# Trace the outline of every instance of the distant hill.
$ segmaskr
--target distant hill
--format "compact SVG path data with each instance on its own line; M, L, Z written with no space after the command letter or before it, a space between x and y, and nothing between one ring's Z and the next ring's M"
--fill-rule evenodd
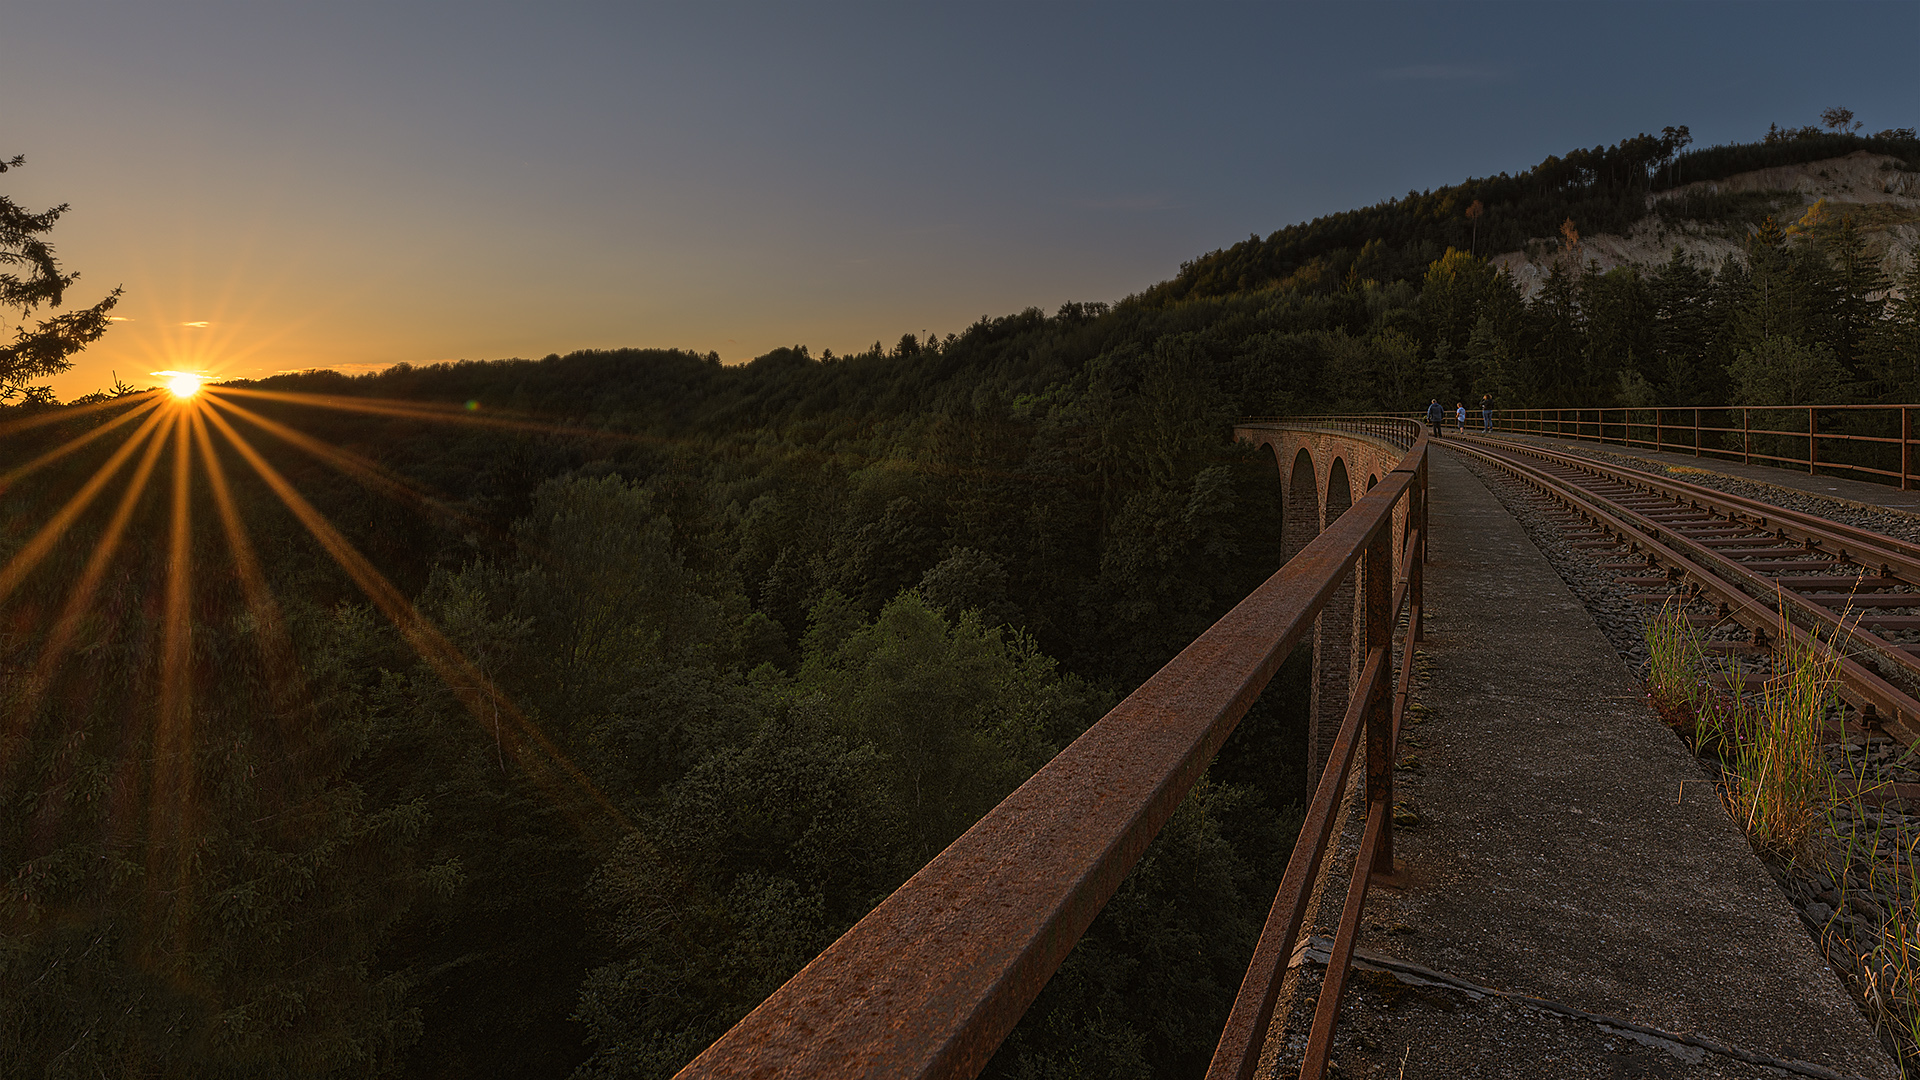
M1582 236L1632 237L1651 216L1678 238L1706 232L1763 204L1747 177L1819 197L1811 180L1830 160L1871 161L1869 178L1858 164L1845 167L1848 182L1835 181L1836 194L1863 197L1884 172L1906 198L1920 169L1920 141L1912 128L1888 130L1874 136L1823 133L1811 128L1772 132L1761 142L1685 150L1691 136L1681 127L1548 158L1525 173L1478 178L1281 228L1263 239L1257 236L1184 263L1178 275L1143 292L1134 301L1155 305L1289 284L1310 289L1337 289L1347 278L1416 281L1449 247L1483 254L1539 251L1569 219ZM1723 190L1738 199L1701 198Z
M1776 164L1715 179L1695 181L1650 195L1649 212L1624 234L1581 231L1581 262L1594 261L1603 270L1625 265L1651 266L1665 261L1676 246L1698 265L1715 267L1729 257L1744 259L1746 235L1768 214L1788 228L1851 217L1888 279L1897 279L1920 247L1920 174L1904 158L1857 149L1840 157ZM1491 262L1509 271L1529 297L1544 283L1561 241L1560 236L1532 238L1524 247L1496 254Z

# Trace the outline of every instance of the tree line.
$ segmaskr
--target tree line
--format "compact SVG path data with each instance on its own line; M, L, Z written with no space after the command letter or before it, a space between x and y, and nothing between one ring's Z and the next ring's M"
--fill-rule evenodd
M184 666L162 671L171 496L160 482L127 505L127 526L82 618L59 618L114 526L114 499L101 499L0 609L0 1061L34 1076L668 1076L1278 566L1282 501L1278 463L1227 441L1236 417L1315 411L1397 411L1489 393L1503 406L1906 398L1920 392L1920 270L1906 270L1892 300L1856 224L1820 209L1755 225L1741 260L1601 271L1582 257L1574 218L1536 296L1440 231L1397 242L1362 234L1345 266L985 318L961 332L838 356L795 344L735 367L692 352L646 349L272 378L242 389L461 405L459 420L243 398L246 408L359 455L396 485L385 493L244 421L235 426L465 659L460 679L415 648L238 453L217 452L270 596L264 607L235 565L212 484L194 481L192 647ZM1201 1073L1288 854L1305 794L1304 657L1293 658L991 1065L991 1076L1177 1076ZM103 437L0 489L9 559L113 451ZM1645 199L1647 171L1672 140L1579 158L1542 181L1541 198ZM30 397L0 419L56 418L6 440L23 462L112 423L113 409L61 412ZM155 697L168 685L191 692L187 723L163 724Z

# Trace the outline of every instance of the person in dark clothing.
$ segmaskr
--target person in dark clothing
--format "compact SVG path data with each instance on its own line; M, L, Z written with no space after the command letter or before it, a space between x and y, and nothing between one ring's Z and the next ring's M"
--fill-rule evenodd
M1483 395L1480 405L1484 432L1490 434L1492 430L1492 412L1491 395L1488 393Z
M1442 433L1444 411L1437 398L1433 398L1426 410L1426 423L1436 437Z

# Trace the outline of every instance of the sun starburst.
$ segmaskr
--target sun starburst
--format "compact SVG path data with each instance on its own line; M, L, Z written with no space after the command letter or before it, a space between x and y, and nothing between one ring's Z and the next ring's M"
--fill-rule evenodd
M203 694L197 610L209 602L200 594L226 580L237 583L257 632L261 669L276 695L298 699L299 668L235 495L231 464L287 509L446 686L488 741L513 758L553 804L597 843L609 843L632 826L564 751L348 540L236 426L238 421L402 505L463 520L466 516L421 485L353 451L327 443L232 400L236 396L264 406L304 405L396 420L606 439L607 433L513 416L476 417L468 409L405 401L368 401L227 387L203 372L155 371L155 389L0 424L1 438L119 410L0 472L0 493L90 447L105 458L67 490L52 489L53 512L33 525L0 563L0 628L41 634L21 698L8 708L0 699L0 748L26 737L44 705L51 708L60 672L79 666L100 619L128 604L154 612L159 631L151 674L153 714L140 720L153 747L143 781L150 813L147 879L154 899L186 894L206 791L192 750L207 734L199 722ZM129 594L127 566L151 550L161 553L151 598ZM206 522L223 533L231 568L195 566L207 551L193 539ZM52 604L28 580L49 575L65 578ZM0 790L21 762L0 754ZM192 511L203 496L215 511L209 522ZM157 501L145 498L151 484L167 492Z
M174 397L183 401L194 397L208 381L208 377L200 373L173 371L156 371L149 374L164 380L166 388Z

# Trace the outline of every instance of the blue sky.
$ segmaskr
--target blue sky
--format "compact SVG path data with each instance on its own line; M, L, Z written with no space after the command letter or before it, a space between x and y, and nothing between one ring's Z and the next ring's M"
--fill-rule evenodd
M152 370L198 367L239 376L322 365L348 369L631 345L687 347L738 361L793 342L844 352L911 331L955 332L981 316L1076 300L1113 300L1173 275L1181 261L1257 232L1474 175L1528 168L1547 155L1687 123L1701 144L1757 138L1770 123L1811 124L1826 105L1851 106L1870 129L1920 124L1920 4L720 4L98 3L11 0L0 12L0 153L29 156L0 188L26 204L72 204L53 240L82 278L78 298L124 283L126 319L55 385L64 397Z

